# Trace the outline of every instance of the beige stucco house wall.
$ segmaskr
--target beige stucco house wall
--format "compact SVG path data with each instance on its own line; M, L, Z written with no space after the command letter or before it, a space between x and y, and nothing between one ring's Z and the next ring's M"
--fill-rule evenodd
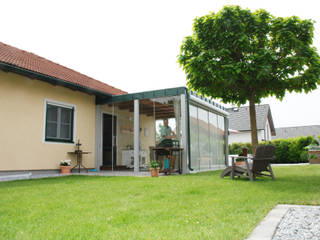
M91 152L91 154L85 155L83 159L83 164L89 168L94 168L95 132L95 96L86 94L78 91L74 91L64 87L56 86L51 84L12 73L0 70L0 144L0 171L21 170L37 170L58 169L60 161L66 159L72 159L75 163L75 157L66 153L70 151L74 151L75 145L70 143L61 143L45 142L44 137L45 119L45 101L49 100L75 106L74 121L74 140L80 139L83 150Z

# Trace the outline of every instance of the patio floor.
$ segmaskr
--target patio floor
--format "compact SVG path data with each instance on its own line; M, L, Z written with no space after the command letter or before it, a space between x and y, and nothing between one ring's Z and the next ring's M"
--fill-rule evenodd
M13 172L1 173L0 176L0 182L6 181L10 181L28 179L37 179L42 178L59 177L68 176L70 175L61 174L57 171L58 172L48 171L25 171L23 172ZM84 171L80 173L76 172L69 174L72 175L78 175L99 176L129 176L144 177L148 177L150 176L150 172L146 171L135 173L132 171L113 171L85 172Z

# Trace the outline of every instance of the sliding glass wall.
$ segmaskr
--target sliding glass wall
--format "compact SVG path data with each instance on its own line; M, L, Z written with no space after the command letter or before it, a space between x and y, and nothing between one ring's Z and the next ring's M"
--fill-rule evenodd
M215 113L199 107L194 105L189 105L190 125L190 154L191 168L197 171L204 170L217 169L225 167L225 132L224 117Z
M181 144L182 129L181 128L181 98L179 94L178 96L170 96L146 99L139 99L139 171L149 170L150 161L155 160L161 162L170 155L170 171L173 172L181 171L180 156L179 152L171 150L174 148L179 148ZM108 105L103 105L102 109L103 115L103 132L102 136L103 148L103 159L101 168L105 170L133 170L134 166L134 100L118 102Z

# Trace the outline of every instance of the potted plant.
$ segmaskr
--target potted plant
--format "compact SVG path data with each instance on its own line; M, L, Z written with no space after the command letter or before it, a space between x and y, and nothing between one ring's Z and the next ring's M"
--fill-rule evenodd
M69 174L71 173L70 169L71 171L71 160L62 160L60 163L61 174Z
M156 161L151 161L150 164L150 168L151 176L154 177L158 177L159 175L160 166L158 162Z

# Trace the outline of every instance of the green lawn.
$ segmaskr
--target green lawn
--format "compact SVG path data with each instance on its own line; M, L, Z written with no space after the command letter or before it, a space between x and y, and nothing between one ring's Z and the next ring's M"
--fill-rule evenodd
M320 166L311 165L307 166L274 167L276 181L266 178L251 182L243 179L232 181L228 178L220 179L220 171L190 175L155 178L121 177L101 177L75 176L56 178L7 182L0 183L0 239L135 239L243 239L248 236L261 219L277 204L301 204L320 205Z

